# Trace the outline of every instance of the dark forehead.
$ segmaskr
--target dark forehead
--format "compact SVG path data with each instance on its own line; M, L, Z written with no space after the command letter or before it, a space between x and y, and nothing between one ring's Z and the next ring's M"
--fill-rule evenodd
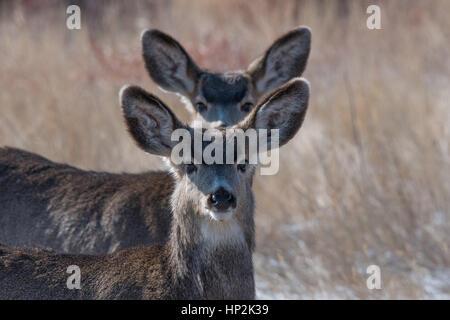
M202 75L202 94L207 101L213 103L236 103L241 101L247 93L248 87L248 79L242 74L237 72L235 73L230 73L218 74L206 73Z
M243 151L237 147L236 139L234 139L227 135L226 128L216 128L217 132L222 138L221 142L222 142L222 158L224 164L226 161L227 151L233 151L233 159L234 163L238 163L236 162L243 157ZM194 134L191 130L191 155L203 163L203 153L208 146L214 143L215 139L214 137L207 139L202 137L205 133L206 129L202 127L201 133L198 138L201 139L202 143L201 147L197 151L195 148L194 138ZM246 140L245 144L249 144L248 140ZM211 153L214 155L214 152ZM211 139L211 141L207 140Z

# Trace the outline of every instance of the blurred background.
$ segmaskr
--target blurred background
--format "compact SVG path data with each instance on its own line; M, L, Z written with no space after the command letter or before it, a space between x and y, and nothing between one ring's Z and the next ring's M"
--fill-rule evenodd
M118 91L124 83L139 85L158 95L184 120L189 115L177 97L159 90L146 73L141 55L140 32L146 28L158 28L176 38L201 67L222 71L244 68L257 57L281 34L299 25L308 25L313 33L312 52L304 75L311 83L310 109L303 127L293 141L280 150L280 170L277 175L256 177L254 187L257 204L256 219L257 246L254 258L258 299L389 299L450 298L450 34L450 1L270 1L266 0L188 1L175 0L157 1L8 1L0 0L0 145L14 146L38 153L54 161L65 162L85 169L118 172L135 172L164 167L162 161L139 150L125 131L118 102ZM66 25L66 8L71 3L81 7L81 30L67 30ZM382 290L368 290L366 268L374 264L381 268ZM381 7L381 30L368 30L366 9L372 3Z

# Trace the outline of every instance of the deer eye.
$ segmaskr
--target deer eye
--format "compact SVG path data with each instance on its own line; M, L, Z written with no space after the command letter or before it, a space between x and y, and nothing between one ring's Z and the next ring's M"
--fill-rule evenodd
M186 170L187 174L191 174L195 172L197 169L197 167L193 164L186 164Z
M196 108L198 112L203 113L205 110L206 112L207 107L206 104L205 104L202 102L197 102L196 104Z
M242 111L247 113L250 112L253 106L253 104L249 102L246 103L241 106L241 109Z
M247 167L247 163L240 163L242 164L238 164L237 167L239 171L244 172L245 172Z

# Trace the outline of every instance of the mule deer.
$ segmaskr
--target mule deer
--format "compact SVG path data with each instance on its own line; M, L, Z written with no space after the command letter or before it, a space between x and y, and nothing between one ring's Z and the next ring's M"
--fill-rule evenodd
M178 93L182 95L195 120L205 120L218 126L222 125L229 126L234 125L249 114L260 98L294 77L299 77L303 72L306 66L311 46L311 30L307 27L299 27L283 35L272 44L261 57L257 59L245 70L221 73L215 73L203 70L195 63L180 44L168 35L158 30L148 30L143 32L141 37L143 48L143 55L147 69L152 79L165 90Z
M62 164L57 164L34 154L11 148L0 148L0 242L17 247L42 247L65 253L79 253L92 254L109 253L138 244L163 243L167 240L171 216L167 206L173 187L173 177L167 172L152 172L141 174L116 174L88 172ZM144 57L150 76L164 88L189 96L192 102L203 99L206 111L197 106L197 116L210 121L218 120L220 124L235 124L248 113L259 96L304 71L309 53L311 33L308 28L303 27L291 31L276 41L261 58L245 71L221 74L214 74L200 69L175 40L157 30L145 31L142 36Z
M171 166L174 184L169 181L171 191L169 208L172 218L168 241L164 245L130 248L109 255L93 256L60 255L39 249L10 249L0 245L0 298L43 299L208 299L253 299L255 294L252 259L254 244L254 201L251 185L256 165L243 163L233 164L173 164L170 155L175 143L170 140L174 130L183 128L192 132L193 128L183 125L159 99L137 87L127 87L121 93L121 103L129 131L139 146L147 152L165 157ZM287 143L299 130L306 113L309 95L309 85L303 79L294 79L276 91L253 110L247 118L234 127L244 129L279 129L279 146ZM79 265L82 275L80 290L67 290L66 285L66 268L71 265ZM66 179L71 179L71 175L84 174L84 178L102 176L106 179L117 179L107 174L78 172L75 168L66 167ZM88 185L86 191L95 192L96 185ZM147 182L149 190L153 189L153 180ZM51 170L40 167L37 171ZM139 181L145 184L145 176ZM222 129L222 135L228 134Z

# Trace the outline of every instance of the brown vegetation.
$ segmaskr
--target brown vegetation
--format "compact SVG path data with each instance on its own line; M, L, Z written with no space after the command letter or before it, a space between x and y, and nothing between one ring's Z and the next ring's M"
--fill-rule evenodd
M220 71L245 67L277 37L295 26L306 25L312 28L313 40L311 56L304 76L311 82L310 110L301 133L282 150L279 174L255 180L257 241L255 259L257 295L263 298L436 298L450 296L450 111L449 107L450 39L449 1L377 1L382 11L382 30L367 30L366 23L368 1L172 1L157 2L96 2L96 7L82 7L83 22L81 31L69 31L65 24L65 8L56 1L0 3L0 144L18 147L41 154L51 159L90 169L118 172L133 172L164 167L160 159L141 152L128 136L121 118L117 94L123 83L137 84L160 96L182 118L188 116L177 97L159 91L146 74L141 56L139 33L144 28L158 28L172 35L182 43L200 66ZM366 286L366 267L375 263L381 267L383 289L370 291Z

